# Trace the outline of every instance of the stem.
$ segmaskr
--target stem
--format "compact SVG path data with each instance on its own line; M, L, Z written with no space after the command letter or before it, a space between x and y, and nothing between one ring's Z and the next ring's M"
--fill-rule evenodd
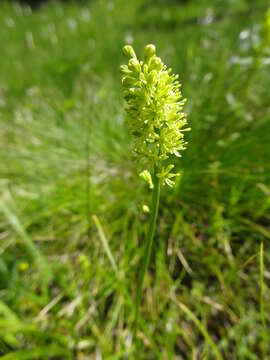
M265 315L264 310L264 280L263 273L264 269L263 248L263 242L261 242L260 249L260 307L262 326L262 341L263 355L263 359L265 360L267 355L266 353L267 351L267 336L268 338L267 332Z
M136 311L135 315L134 334L135 341L136 341L138 324L139 313L139 309L142 297L142 292L144 279L147 268L149 264L154 235L156 226L158 211L159 206L160 188L160 179L156 176L157 172L156 167L154 170L153 183L154 187L153 191L152 200L151 215L150 224L145 247L145 253L142 265L140 269L138 284L136 295L135 311Z

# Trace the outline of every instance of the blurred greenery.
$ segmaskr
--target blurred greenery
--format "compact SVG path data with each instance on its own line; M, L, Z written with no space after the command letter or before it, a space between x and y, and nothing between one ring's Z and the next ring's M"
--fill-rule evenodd
M270 237L270 15L268 0L232 0L157 0L94 0L75 2L44 2L33 10L29 5L4 1L0 2L0 160L0 353L3 359L133 359L132 324L134 320L134 301L138 269L142 256L148 216L141 212L142 205L150 203L151 193L138 177L124 116L119 67L124 60L121 51L123 44L132 43L139 53L147 43L154 43L160 56L180 75L183 93L187 100L186 110L192 130L188 135L189 145L178 165L182 175L174 190L163 188L153 255L145 283L140 337L142 341L141 359L215 359L212 341L225 359L267 359L270 355L270 279L269 241ZM264 245L263 293L260 284L259 251L261 241ZM264 306L264 315L260 303L261 294ZM265 315L265 329L261 318Z

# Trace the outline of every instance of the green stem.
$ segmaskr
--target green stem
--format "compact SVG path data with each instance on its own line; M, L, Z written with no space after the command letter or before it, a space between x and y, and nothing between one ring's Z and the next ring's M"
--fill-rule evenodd
M262 326L262 337L263 359L265 360L267 357L267 338L268 338L266 325L266 321L264 309L264 277L263 273L264 269L264 265L263 242L261 242L260 249L260 307Z
M154 187L153 191L152 200L151 215L150 224L145 247L143 263L140 269L139 277L136 295L135 312L134 337L136 342L138 324L139 312L139 308L141 303L142 295L143 284L146 271L149 264L151 252L156 225L159 205L160 189L160 179L156 176L157 172L156 167L154 170L153 183Z

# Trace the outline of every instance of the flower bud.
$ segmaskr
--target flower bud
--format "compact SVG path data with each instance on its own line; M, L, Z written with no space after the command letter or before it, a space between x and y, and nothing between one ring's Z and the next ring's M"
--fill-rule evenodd
M132 46L128 45L127 45L123 47L123 51L124 55L126 55L128 57L132 58L136 58L136 55L134 50Z
M120 67L120 71L124 74L126 75L131 73L131 71L129 70L127 65L121 65Z
M150 65L149 66L150 68L155 70L157 71L161 71L162 69L163 64L160 58L158 57L152 57L150 61Z
M146 45L144 49L144 61L147 62L148 62L148 61L151 57L152 56L156 53L156 49L154 45L152 44L148 44L150 45Z
M130 60L128 64L128 68L132 71L139 73L141 68L140 69L140 64L138 60L134 58L130 59Z
M122 81L122 85L125 87L129 87L134 86L134 85L136 81L137 80L133 78L128 76L124 76L126 77L123 77Z
M149 213L150 211L149 207L147 206L149 205L144 204L143 203L142 208L143 213Z
M149 82L152 84L153 84L157 81L158 77L157 72L154 70L152 70L149 75L148 78Z
M147 170L145 170L143 171L138 175L149 185L150 190L151 188L152 190L154 186L153 184L151 175L149 171Z

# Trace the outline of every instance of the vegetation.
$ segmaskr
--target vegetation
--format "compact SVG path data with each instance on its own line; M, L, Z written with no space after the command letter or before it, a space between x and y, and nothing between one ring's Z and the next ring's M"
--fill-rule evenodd
M161 57L181 78L183 97L188 99L184 108L193 131L184 135L190 145L175 166L181 173L173 189L162 187L157 227L149 269L145 274L139 332L141 359L267 359L270 355L270 299L269 278L270 260L269 249L270 227L270 124L270 74L269 70L270 46L270 14L266 0L251 1L247 0L153 1L97 1L49 2L32 10L29 6L4 1L0 3L1 31L0 92L0 353L3 359L117 359L134 358L134 345L132 329L135 317L135 300L138 270L144 255L144 246L150 215L142 211L151 204L151 190L136 176L140 170L133 160L131 135L125 119L119 68L124 60L121 51L124 44L131 43L138 52L145 44L155 43Z

